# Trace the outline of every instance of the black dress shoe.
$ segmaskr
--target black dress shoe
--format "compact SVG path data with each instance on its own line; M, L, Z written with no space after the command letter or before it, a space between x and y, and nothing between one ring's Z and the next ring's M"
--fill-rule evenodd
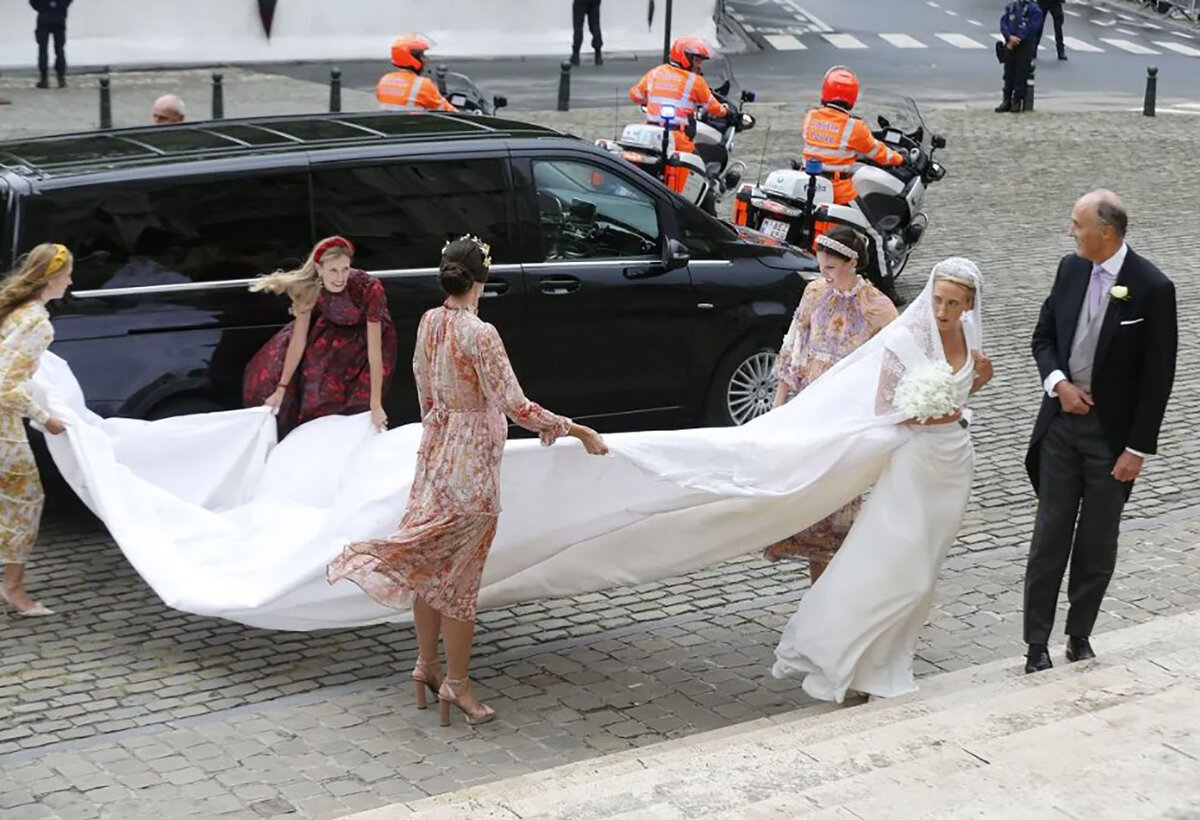
M1057 57L1057 59L1061 61L1067 61L1068 59L1067 54L1063 51L1059 51Z
M580 57L580 51L573 51L570 58L570 62L572 66L580 66L581 62Z
M602 52L599 48L594 51L594 64L597 66L602 66L604 63Z
M1028 649L1025 668L1025 673L1029 674L1051 669L1053 665L1050 658L1046 644L1031 644Z
M994 109L996 113L1003 113L1011 111L1012 107L1011 102L1006 100Z
M1085 661L1096 658L1096 656L1090 644L1088 637L1079 637L1071 636L1068 640L1065 653L1066 657L1069 662Z
M1023 100L1015 100L1012 104L1010 111L1016 114L1022 113L1024 111L1025 105Z

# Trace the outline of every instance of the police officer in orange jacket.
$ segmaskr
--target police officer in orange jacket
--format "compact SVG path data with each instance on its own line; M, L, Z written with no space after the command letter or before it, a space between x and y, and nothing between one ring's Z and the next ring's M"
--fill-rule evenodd
M860 119L850 113L858 98L859 82L855 74L845 66L835 66L826 72L822 85L821 107L808 111L804 121L804 160L815 159L822 161L824 175L832 179L835 204L847 204L853 202L857 195L852 179L853 165L864 158L881 165L901 165L905 158L874 138L868 126Z
M457 111L442 95L433 81L422 74L425 63L425 54L431 47L430 41L423 36L414 34L401 37L394 41L391 50L391 61L398 70L384 75L377 84L376 97L381 108L389 110L408 111L436 110L434 111Z
M677 38L672 44L669 54L669 62L651 69L629 90L630 98L634 103L645 106L648 124L664 124L662 106L674 106L676 114L666 126L674 131L675 150L682 152L694 152L695 115L702 108L713 116L721 117L728 114L728 107L715 98L702 75L702 61L713 57L713 52L699 37ZM681 192L687 179L688 169L676 166L668 166L665 181L674 191Z

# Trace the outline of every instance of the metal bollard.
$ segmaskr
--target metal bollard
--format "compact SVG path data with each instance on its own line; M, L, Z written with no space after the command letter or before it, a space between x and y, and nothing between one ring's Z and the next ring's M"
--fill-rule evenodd
M1023 109L1023 111L1033 111L1035 99L1035 79L1037 64L1036 51L1035 55L1031 62L1029 73L1027 80L1027 85Z
M212 75L212 120L223 119L224 115L223 82L223 73L214 71Z
M561 71L558 92L558 98L557 111L569 111L570 81L570 77L571 65L570 61L563 61L561 65Z
M1143 115L1147 117L1152 117L1156 116L1156 99L1157 77L1158 70L1156 66L1149 66L1147 69L1147 75L1143 111Z
M100 95L99 104L100 129L112 129L112 112L111 101L110 76L106 73L101 76L99 83L99 91Z
M440 94L447 97L446 78L448 70L446 64L439 64L435 70L435 80L437 88Z
M330 72L330 96L329 111L332 113L338 113L342 111L341 88L341 70L337 67L333 67Z

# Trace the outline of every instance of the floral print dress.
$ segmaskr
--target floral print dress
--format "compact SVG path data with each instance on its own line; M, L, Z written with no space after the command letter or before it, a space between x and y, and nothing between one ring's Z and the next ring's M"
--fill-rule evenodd
M397 342L382 283L360 270L351 270L345 289L337 293L322 290L315 307L303 356L286 389L277 418L278 432L280 439L298 425L328 415L361 413L370 410L370 373L366 335L366 322L379 322L381 327L384 396L392 376L397 358ZM274 392L281 378L286 353L295 325L293 321L280 330L258 351L246 367L243 385L243 404L248 407L259 406Z
M407 509L397 531L386 538L349 544L327 569L329 583L348 577L376 601L393 608L408 609L414 593L446 617L465 621L474 620L482 570L495 533L500 506L500 465L507 434L505 415L524 428L539 434L545 446L568 433L572 421L549 412L526 398L513 371L498 331L471 311L448 303L423 315L418 331L413 367L424 429Z
M29 384L38 365L39 358L53 340L53 332L48 313L40 301L31 301L13 310L0 325L0 558L6 563L24 564L36 540L44 499L43 490L23 422L25 417L44 425L51 418L50 413L33 400Z
M898 315L890 300L879 290L860 277L850 291L840 291L821 279L807 286L782 345L776 364L776 375L792 396L797 395L843 358L865 343ZM767 547L765 556L772 561L802 557L823 562L830 561L851 528L861 506L861 496L804 531Z

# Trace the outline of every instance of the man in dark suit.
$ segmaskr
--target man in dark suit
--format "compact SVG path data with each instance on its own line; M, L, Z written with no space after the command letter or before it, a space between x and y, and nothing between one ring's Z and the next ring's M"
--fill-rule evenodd
M571 63L576 66L580 65L580 52L583 40L583 25L586 18L591 38L591 43L594 53L594 63L598 66L603 64L602 48L603 42L600 24L600 10L601 0L573 0L572 8L573 36Z
M1032 348L1045 391L1025 463L1039 500L1025 578L1024 637L1028 645L1026 673L1052 667L1047 648L1064 572L1070 562L1066 656L1069 662L1095 657L1088 640L1115 566L1121 512L1146 458L1156 452L1158 434L1173 383L1177 348L1177 321L1174 285L1164 274L1124 244L1127 216L1118 196L1102 189L1080 198L1072 212L1070 231L1078 251L1063 258L1033 334Z
M65 87L67 67L65 53L66 27L68 10L72 0L29 0L30 5L37 13L35 36L38 48L38 66L40 77L36 87L43 89L49 89L48 68L48 53L49 41L53 37L55 53L55 69L59 89Z

